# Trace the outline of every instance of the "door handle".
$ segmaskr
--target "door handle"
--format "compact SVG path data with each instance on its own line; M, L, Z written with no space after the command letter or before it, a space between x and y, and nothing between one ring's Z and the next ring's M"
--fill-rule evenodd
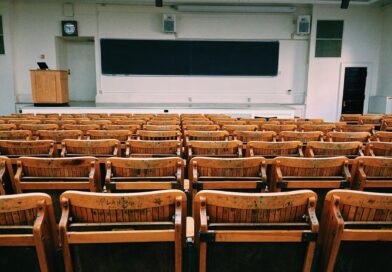
M346 107L346 101L343 101L343 107Z

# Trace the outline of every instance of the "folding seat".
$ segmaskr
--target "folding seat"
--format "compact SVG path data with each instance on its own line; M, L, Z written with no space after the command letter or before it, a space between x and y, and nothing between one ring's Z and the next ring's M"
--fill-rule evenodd
M246 125L246 122L244 121L232 120L228 120L224 119L226 120L218 120L214 122L219 125L220 125L220 126L223 130L223 126L231 125L236 126L242 125Z
M54 157L56 154L55 150L54 141L48 140L25 141L11 140L0 140L0 154L7 157L11 158L14 164L16 158L23 156L38 157Z
M158 141L148 140L150 141L140 140L131 140L126 143L126 157L182 157L182 150L181 141L174 140Z
M378 156L391 157L392 155L392 142L371 142L367 144L365 150L365 155L368 156Z
M187 119L182 121L182 126L193 125L213 125L213 122L207 119L208 120L197 120Z
M375 132L375 126L370 124L366 124L368 125L348 125L342 126L341 131L344 132L368 132L372 134L376 133Z
M350 159L355 158L358 156L364 156L362 149L362 142L320 142L312 141L307 144L305 152L305 157L328 157L345 156Z
M32 140L32 132L29 130L11 130L9 131L0 131L0 139L3 140Z
M61 144L62 141L66 139L76 139L81 140L83 136L83 131L79 130L58 130L54 131L50 130L38 130L37 133L37 140L52 140L57 144Z
M58 129L63 129L63 125L68 124L77 124L77 121L72 119L62 119L58 120L50 119L49 119L42 120L42 123L45 124L54 124L58 125Z
M277 133L273 131L235 131L234 134L234 140L238 140L243 142L244 145L251 141L261 141L274 142L276 141Z
M87 131L87 140L96 140L111 139L115 139L121 142L122 143L124 143L132 138L132 132L128 130L91 130Z
M218 125L203 125L199 124L197 125L184 125L183 128L184 131L188 130L201 131L215 131L220 129L220 126Z
M382 121L382 122L380 130L383 131L392 131L392 117L385 117Z
M229 133L226 131L200 131L194 130L196 131L190 130L186 130L184 135L185 137L185 143L187 143L190 141L228 141L229 137Z
M96 120L84 120L80 121L80 124L83 125L90 125L94 124L99 125L99 129L101 129L104 125L108 125L113 123L112 122L111 120L98 120L94 119Z
M242 157L242 145L243 145L241 141L231 141L191 141L187 142L186 149L186 153L190 161L194 157L224 157L222 158L229 157Z
M19 129L22 130L29 130L32 132L33 136L36 136L36 132L39 130L55 130L59 129L59 126L56 124L21 124L20 126L19 124Z
M119 141L115 139L97 140L82 140L64 139L62 143L61 157L72 157L89 156L93 156L101 159L102 162L107 160L104 158L116 156L121 157L121 146Z
M9 194L15 192L13 186L14 172L11 164L11 160L8 158L4 156L0 156L0 195Z
M342 114L340 118L340 121L345 122L348 124L361 124L362 122L362 114Z
M303 157L302 144L300 141L275 142L251 141L246 144L246 157L250 157L259 156L269 158L273 158L277 156L288 156Z
M0 124L0 131L3 131L16 130L17 128L15 124Z
M106 176L105 180L106 190L109 192L119 192L151 190L176 189L184 189L184 160L174 157L172 158L109 158L106 163Z
M334 142L352 142L357 141L365 143L370 141L371 134L368 132L329 132L327 135L327 141Z
M12 119L7 121L9 122L7 123L11 124L15 124L18 129L19 129L20 125L23 124L40 124L42 123L41 120L27 119Z
M146 123L149 125L180 125L180 121L176 119L177 120L173 120L169 119L171 120L161 119L152 119L154 120L150 120Z
M203 190L195 196L193 206L193 213L195 229L195 244L199 257L199 271L228 271L310 271L315 254L316 241L319 225L315 212L317 196L313 191L304 190L282 193L240 193Z
M299 125L299 131L308 132L316 131L320 131L326 134L329 132L335 131L336 127L336 125L334 124L303 124Z
M81 130L85 136L87 133L87 131L92 130L97 130L101 129L101 126L97 124L65 124L64 126L63 124L63 129L66 130Z
M326 195L323 207L320 229L319 245L321 254L321 266L318 271L387 271L392 265L392 194L387 194L342 190L333 190Z
M280 121L278 122L282 125L291 124L296 124L296 119L292 118L277 118L273 120L278 121Z
M122 119L120 120L116 120L112 123L115 125L137 125L141 127L142 126L145 124L146 124L146 120L140 119Z
M121 125L115 124L117 125L107 125L103 126L103 129L108 130L127 130L131 131L132 135L132 138L136 138L136 132L141 129L141 126L139 125Z
M181 135L180 131L176 130L170 131L162 131L142 130L138 130L136 134L137 140L152 140L157 141L170 140L174 140L181 141Z
M305 144L311 141L323 141L323 136L324 136L323 132L319 131L300 132L292 131L283 131L279 133L280 142L281 141L300 141L304 144Z
M372 137L371 139L372 141L385 142L392 142L392 132L382 131L377 131Z
M282 125L278 124L266 124L268 123L261 125L261 130L266 131L273 131L277 133L278 134L282 131L294 131L297 129L297 125L293 124Z
M29 193L31 194L9 195L0 196L0 266L3 271L56 271L54 261L57 244L57 236L56 223L53 212L52 201L49 195L42 193Z
M179 125L144 125L143 128L143 130L160 131L172 131L176 130L181 131L181 129Z
M255 131L259 128L258 127L257 125L223 125L222 128L222 130L225 130L229 132L229 138L232 139L233 139L235 131Z
M362 124L370 124L375 125L376 128L380 128L380 127L382 123L382 119L385 117L381 114L364 114L362 117Z

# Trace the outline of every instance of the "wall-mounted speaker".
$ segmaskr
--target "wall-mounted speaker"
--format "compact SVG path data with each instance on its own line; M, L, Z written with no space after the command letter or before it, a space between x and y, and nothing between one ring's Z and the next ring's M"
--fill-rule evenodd
M175 15L171 14L163 14L162 20L162 24L163 32L166 33L175 33L176 31L176 19Z
M309 15L299 15L297 19L297 34L300 35L306 35L310 34L311 30L311 16Z

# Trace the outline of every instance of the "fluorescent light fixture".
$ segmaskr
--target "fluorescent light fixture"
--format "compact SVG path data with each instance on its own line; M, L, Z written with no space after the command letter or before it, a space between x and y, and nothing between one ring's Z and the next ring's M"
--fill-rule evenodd
M242 6L214 5L176 5L176 9L181 12L205 12L228 13L292 13L296 11L296 7L286 6Z

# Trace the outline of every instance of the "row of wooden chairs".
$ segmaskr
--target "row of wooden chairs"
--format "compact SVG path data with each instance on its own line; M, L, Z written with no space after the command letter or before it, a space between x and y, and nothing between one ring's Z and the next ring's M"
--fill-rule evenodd
M65 271L103 271L191 271L198 267L200 271L260 271L260 267L268 271L330 271L342 269L346 271L383 271L390 266L390 244L392 240L392 195L342 190L333 190L326 194L322 216L316 216L317 196L313 191L305 190L281 193L264 193L250 194L206 190L198 193L193 200L193 218L187 218L186 197L183 192L176 190L126 194L109 194L67 191L60 196L62 213L60 223L56 225L51 196L41 193L33 193L0 197L0 248L8 249L2 255L2 270L13 271L17 268L28 270L55 271L57 249L62 254ZM198 261L185 263L184 253L192 254L192 250L186 250L185 246L193 244ZM365 250L366 263L356 256L358 250ZM14 254L17 248L31 248L30 252L26 250L21 254ZM346 242L353 242L356 247L347 252ZM375 245L387 251L374 251ZM369 261L376 256L380 263ZM320 259L315 251L320 250Z

